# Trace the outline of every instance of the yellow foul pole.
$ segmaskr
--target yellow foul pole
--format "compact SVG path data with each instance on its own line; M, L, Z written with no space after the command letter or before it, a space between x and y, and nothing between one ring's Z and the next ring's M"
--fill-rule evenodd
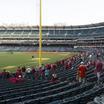
M40 21L39 34L39 67L41 67L42 63L42 0L40 0Z

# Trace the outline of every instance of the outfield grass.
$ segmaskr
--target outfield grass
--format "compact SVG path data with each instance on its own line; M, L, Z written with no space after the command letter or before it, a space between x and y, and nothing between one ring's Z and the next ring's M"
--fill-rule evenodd
M38 53L34 52L13 52L13 54L9 52L0 52L0 71L3 71L1 70L6 69L12 72L14 72L18 66L38 66L38 58L37 60L38 56ZM69 57L73 56L73 55L77 53L63 52L43 52L42 55L43 59L42 63L44 64L49 63L53 63L59 60ZM34 58L31 57L34 56Z

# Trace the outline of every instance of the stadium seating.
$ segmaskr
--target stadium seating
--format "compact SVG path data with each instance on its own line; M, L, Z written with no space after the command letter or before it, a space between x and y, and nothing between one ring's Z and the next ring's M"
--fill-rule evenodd
M56 51L63 51L64 49L64 47L65 45L69 52L68 46L72 47L76 46L79 47L83 45L86 46L93 46L97 45L97 47L103 47L104 43L103 44L104 38L104 23L100 23L98 24L94 24L79 26L55 26L53 27L49 26L43 27L42 35L43 43L44 46L49 46L53 46L53 50L51 47L49 49L48 47L48 51L54 51L55 49L56 48ZM0 44L6 44L7 46L11 44L13 45L10 48L13 50L14 50L14 45L16 48L15 43L17 46L18 44L21 50L21 45L22 46L28 46L35 45L36 47L38 46L39 28L40 27L13 27L11 28L7 27L3 27L5 28L0 27L0 39L2 40ZM1 49L4 51L6 50L7 51L10 50L10 49L7 50L6 49L6 47L3 49L5 50ZM26 48L24 48L22 47L22 48L21 52L24 49L25 52ZM36 49L38 48L34 49L31 47L31 50L38 50ZM43 47L45 51L46 50L47 51L47 48ZM29 49L27 48L27 51L31 51ZM62 49L60 48L61 46L62 48ZM2 47L1 45L0 47ZM57 46L57 49L56 47Z
M84 84L77 82L76 79L77 66L79 65L81 61L80 58L77 58L77 59L73 65L73 68L68 70L65 70L63 66L58 66L56 71L59 79L55 82L53 82L45 80L36 80L38 81L33 80L29 80L25 79L23 82L14 84L10 82L7 80L0 80L0 104L85 104L89 103L94 104L94 102L91 102L96 96L104 93L104 72L103 72L101 76L102 84L98 85L96 85L96 77L94 73L94 67L92 66L89 67L87 71L87 82ZM89 59L88 57L85 57L84 63L86 63L90 60Z
M13 80L15 82L15 79L2 80L0 76L0 104L88 104L94 104L96 103L94 99L96 99L97 102L98 100L98 104L102 103L103 104L103 101L104 97L100 96L103 95L104 93L104 72L102 72L101 77L101 81L102 83L98 85L96 84L97 78L94 72L95 67L93 66L88 67L87 71L87 75L86 77L87 79L85 84L80 83L76 81L77 68L81 61L81 60L79 57L73 64L71 69L67 70L66 71L62 65L58 66L56 71L58 78L59 79L55 82L50 81L52 80L34 80L24 79L19 82L20 83L12 83ZM104 44L104 39L103 41L104 35L104 23L100 24L90 25L80 26L76 26L70 27L72 26L60 27L44 27L43 30L43 50L48 51L76 51L74 52L83 51L93 51L93 49L91 48L74 48L73 50L73 46L82 42L81 44L82 46L84 42L90 43L91 41L95 46L94 40L96 40L100 45ZM31 28L27 28L27 29L23 27L19 29L15 27L11 30L7 29L0 30L0 36L1 42L0 51L29 51L38 50L38 42L39 30L37 27ZM86 64L88 63L89 59L86 55L84 62ZM104 52L100 58L104 61ZM102 44L97 41L101 38L102 40ZM8 47L8 42L12 42L9 45ZM69 43L71 44L69 47ZM85 39L84 41L82 40ZM17 44L15 43L18 42ZM72 44L72 49L71 47Z

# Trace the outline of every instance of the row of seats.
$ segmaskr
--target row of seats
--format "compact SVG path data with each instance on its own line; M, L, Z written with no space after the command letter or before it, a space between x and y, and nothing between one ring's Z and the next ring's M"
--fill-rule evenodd
M79 57L73 65L73 68L68 70L65 70L63 66L58 66L56 72L59 79L55 82L51 82L46 80L39 80L37 81L27 80L21 83L17 84L12 84L5 80L1 81L0 82L0 104L85 104L89 101L93 99L96 95L101 94L104 90L104 85L102 84L99 86L95 86L96 82L96 77L94 73L94 67L92 66L89 67L87 71L87 82L84 84L82 84L76 81L76 78L77 66L80 64L81 60ZM89 60L89 59L87 56L84 61L85 65ZM103 84L104 74L104 73L102 73L101 78Z
M86 29L80 29L72 30L74 29L70 30L71 29L67 30L69 29L63 30L56 30L58 29L54 30L56 29L48 30L43 30L43 36L48 37L86 37L84 36L89 37L87 36L92 37L101 35L102 37L104 33L104 27L100 27L102 28L98 28ZM39 32L39 30L0 30L0 36L8 37L12 36L17 37L28 36L26 37L30 36L31 37L38 36Z

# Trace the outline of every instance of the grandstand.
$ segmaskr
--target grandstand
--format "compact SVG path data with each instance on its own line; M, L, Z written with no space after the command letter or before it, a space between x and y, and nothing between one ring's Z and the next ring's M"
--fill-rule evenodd
M33 72L30 73L30 78L26 77L23 77L24 73L23 71L22 74L18 72L19 70L17 69L17 72L9 73L11 72L0 72L0 104L102 104L104 103L103 99L104 91L104 72L101 73L100 82L102 83L98 84L97 83L97 77L95 73L94 74L96 60L100 59L104 65L104 23L96 23L98 24L94 24L75 26L44 26L42 31L43 33L42 43L43 47L43 51L55 51L59 52L64 51L64 52L69 51L75 51L80 53L69 58L68 57L62 60L60 60L52 64L50 62L50 66L55 65L55 70L53 66L52 69L49 69L49 77L47 80L45 76L45 78L41 79L40 69L35 70L35 76ZM39 33L39 27L37 26L33 27L35 26L15 27L11 26L7 27L2 27L1 25L0 30L0 51L6 51L4 52L11 51L11 52L18 51L25 51L23 52L32 51L38 51L39 39L38 35ZM77 74L77 68L81 63L83 59L84 64L87 65L91 62L93 63L87 66L87 70L86 77L86 83L84 83L78 82L76 78ZM54 82L52 79L53 72L57 74L57 78ZM66 69L65 64L66 66L68 62L72 61L72 66ZM26 71L25 73L28 77L29 74ZM91 59L89 56L92 55ZM16 75L20 74L18 77ZM101 97L96 97L98 96L103 96Z
M71 48L78 47L104 47L104 23L98 23L94 24L85 25L73 26L44 26L42 31L43 39L42 38L43 49L47 49L44 47L50 47L61 46L62 48L66 46L66 48L71 47ZM21 27L23 26L18 27L8 26L10 27L5 27L1 26L0 29L0 48L4 48L4 50L6 46L8 46L12 49L14 49L13 46L31 46L36 46L36 48L33 50L37 50L37 45L38 47L39 42L38 41L39 27L37 26L33 27L35 26L28 27L30 26ZM19 49L21 49L20 47Z

